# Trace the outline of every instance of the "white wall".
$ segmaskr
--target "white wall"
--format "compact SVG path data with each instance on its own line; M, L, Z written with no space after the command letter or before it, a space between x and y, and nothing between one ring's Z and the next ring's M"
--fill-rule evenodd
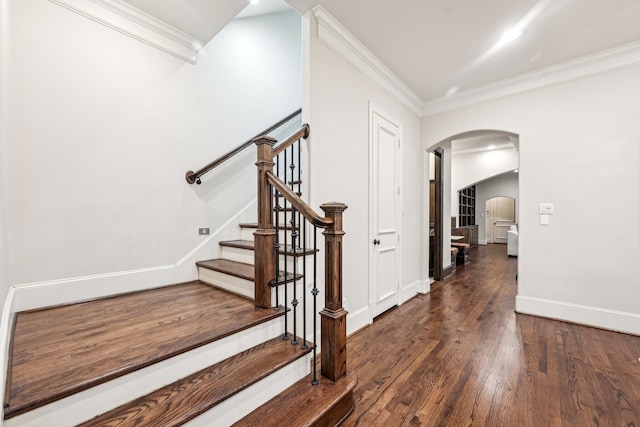
M11 166L9 215L12 234L9 244L13 257L13 283L25 296L26 305L38 306L196 278L195 259L182 260L206 240L198 234L198 227L209 227L213 232L255 197L254 149L204 178L201 186L187 184L183 178L187 169L197 169L301 106L301 53L300 16L293 12L233 21L200 52L197 65L191 65L50 2L33 0L11 1L11 32L13 47L10 65L13 78L10 97L12 123L9 148ZM214 241L196 255L207 257L216 256L218 249ZM56 290L43 299L45 289Z
M425 264L426 254L421 253L422 239L426 239L425 217L422 208L424 187L423 156L420 147L420 120L415 114L386 92L372 79L362 73L317 38L316 18L309 12L305 17L309 42L308 72L305 87L309 88L307 112L311 126L310 150L311 162L311 206L315 209L326 201L338 201L349 205L344 214L343 267L343 285L346 308L349 312L347 326L348 334L366 325L370 321L369 304L369 256L372 239L369 229L369 103L402 125L402 171L401 184L402 214L401 247L402 291L403 299L414 296L429 274Z
M470 130L493 129L509 131L520 135L520 212L519 259L517 311L640 334L640 285L633 261L640 257L640 136L640 84L640 67L635 66L441 114L424 118L422 122L422 135L425 149L450 136ZM539 204L543 202L553 202L556 210L547 226L539 225Z
M486 151L458 154L452 156L451 189L451 211L453 216L457 216L459 211L458 200L458 191L463 189L483 180L517 169L519 164L518 153L514 148L504 148Z
M478 224L478 239L480 244L486 244L485 214L486 214L485 206L487 200L501 196L515 198L515 217L516 223L518 222L519 206L518 173L508 172L508 173L500 175L476 184L476 224Z
M9 0L0 0L0 311L0 391L4 394L4 387L6 380L9 340L9 332L11 328L11 311L12 299L10 295L10 254L8 248L8 236L7 215L9 199L7 182L9 174L10 164L7 158L9 149L9 109L8 88L10 87L8 62L9 54ZM4 417L3 407L0 411L0 426Z

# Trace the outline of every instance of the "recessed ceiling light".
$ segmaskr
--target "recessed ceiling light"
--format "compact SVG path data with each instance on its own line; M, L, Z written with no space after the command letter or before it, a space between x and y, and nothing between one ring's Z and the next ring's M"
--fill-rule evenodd
M454 95L460 89L456 86L452 86L454 87L449 88L445 95L445 98L448 98Z
M487 147L488 150L492 150L496 148L496 147L495 145L491 145Z
M260 1L258 0L250 0L250 4L251 4L253 5L258 3Z
M500 44L505 44L517 39L518 38L522 35L522 31L519 27L515 27L506 31L502 36L500 40Z
M517 169L513 170L514 173L518 173L519 171L519 169Z

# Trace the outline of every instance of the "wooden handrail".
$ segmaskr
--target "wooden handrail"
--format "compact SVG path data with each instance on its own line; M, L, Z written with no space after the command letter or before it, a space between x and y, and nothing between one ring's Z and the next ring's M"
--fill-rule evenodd
M292 191L275 175L268 170L265 174L269 183L289 201L293 206L299 212L312 224L321 228L328 228L333 225L333 219L326 217L322 217L313 210L308 204Z
M221 156L217 159L205 166L195 172L190 170L186 172L185 177L186 181L190 184L196 183L201 184L200 177L207 173L227 160L231 158L245 149L254 144L254 140L262 135L266 135L284 124L301 113L301 109L297 110L273 125L259 133L254 137Z
M274 161L274 146L277 141L267 136L260 136L254 140L257 147L258 227L254 235L254 258L255 274L254 287L255 303L257 307L266 308L271 307L271 285L276 278L277 272L276 263L279 244L276 236L279 231L274 226L274 210L272 189L274 188L299 212L313 225L324 229L323 234L325 238L324 301L325 306L319 313L321 324L321 375L335 381L346 374L346 324L347 312L342 305L342 261L343 213L347 208L346 204L335 202L326 203L320 206L324 213L324 217L318 214L273 173ZM314 298L319 294L318 289L314 287L313 292ZM292 246L296 252L296 243L293 237ZM308 125L302 130L308 136ZM302 134L292 137L299 139ZM318 384L314 374L314 383ZM295 219L292 223L295 229Z
M309 135L309 125L305 123L300 130L291 136L286 140L276 147L274 147L273 153L274 157L278 156L282 152L290 146L301 138L307 139Z

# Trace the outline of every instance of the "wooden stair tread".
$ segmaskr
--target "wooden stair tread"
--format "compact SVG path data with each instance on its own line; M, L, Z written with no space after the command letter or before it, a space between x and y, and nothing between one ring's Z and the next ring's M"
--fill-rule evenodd
M97 426L153 426L164 427L179 426L212 408L223 401L257 382L290 363L309 353L312 347L304 350L279 337L277 337L202 370L110 411L80 425L80 427Z
M174 356L215 341L282 315L284 311L256 308L253 302L196 281L80 303L18 313L16 314L5 401L5 418L9 418Z
M235 427L251 427L259 425L264 427L289 425L298 427L307 426L333 426L338 424L352 412L354 407L353 391L357 383L357 375L349 370L344 377L335 382L321 376L319 378L320 383L315 386L310 384L311 376L305 377L233 425Z
M257 229L258 227L258 223L242 223L238 225L241 227L239 228L246 228ZM285 226L281 224L280 227L280 229L292 230L292 229L291 225L287 225Z
M219 242L220 246L232 247L242 249L250 250L254 251L254 242L247 240L233 240L229 241L223 241ZM283 245L279 252L281 255L298 256L311 255L314 253L314 249L298 250L292 251L290 245Z
M231 260L225 259L214 259L210 260L196 262L197 266L211 270L220 272L251 281L255 281L255 269L254 265ZM288 283L294 280L294 277L298 279L302 278L303 274L298 274L294 275L288 271L285 279L283 270L281 271L279 277L279 284Z

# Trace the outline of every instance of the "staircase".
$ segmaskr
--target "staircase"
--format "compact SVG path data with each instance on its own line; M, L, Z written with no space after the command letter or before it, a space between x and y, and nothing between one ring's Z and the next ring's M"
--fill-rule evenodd
M329 265L336 262L336 256L326 252L325 291L325 307L321 313L322 364L317 364L314 358L317 350L311 330L316 331L314 312L298 314L298 299L320 294L314 283L304 277L304 264L318 252L295 240L300 230L309 226L288 220L286 216L301 212L300 198L281 208L277 197L293 198L286 184L276 184L277 177L264 168L261 181L259 165L259 179L269 191L259 199L258 224L240 224L239 240L220 242L222 258L197 262L199 280L62 306L50 307L18 313L15 319L4 405L5 426L187 426L270 425L276 426L337 425L352 411L356 375L346 371L345 334L346 313L341 306L341 281ZM331 239L341 239L341 205L329 204L324 206L326 217L315 216L314 223L326 224L327 248ZM199 176L190 171L194 183L200 181ZM272 227L274 223L287 223L287 227Z

